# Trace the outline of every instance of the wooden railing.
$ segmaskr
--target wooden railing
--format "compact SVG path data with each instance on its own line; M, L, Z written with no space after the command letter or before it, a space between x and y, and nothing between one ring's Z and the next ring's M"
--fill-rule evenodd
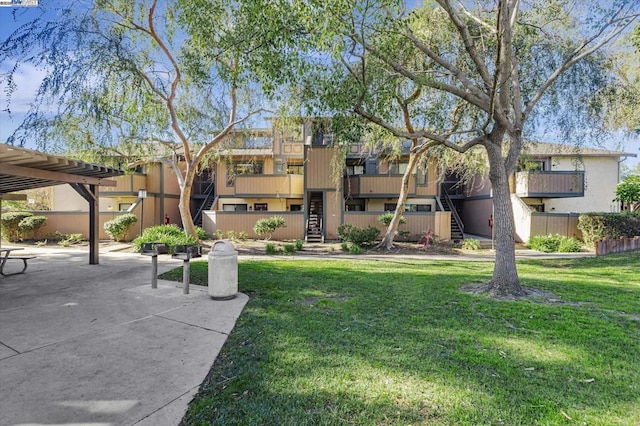
M386 174L370 175L363 175L349 176L344 178L344 191L352 196L390 196L399 194L402 183L403 175L390 175ZM411 175L409 179L408 195L415 195L416 189L415 176Z
M567 197L580 197L584 196L584 171L530 171L516 173L516 194L521 197L556 197L560 198Z
M235 195L252 196L279 196L302 197L304 190L303 186L304 178L302 175L240 175L235 177Z

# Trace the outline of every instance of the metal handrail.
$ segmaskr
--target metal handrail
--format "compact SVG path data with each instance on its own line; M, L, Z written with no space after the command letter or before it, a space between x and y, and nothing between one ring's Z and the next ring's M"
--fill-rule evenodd
M211 182L205 191L206 197L205 199L194 216L194 222L197 222L202 216L205 207L209 201L210 201L213 197L215 201L215 186L213 182Z
M464 232L464 225L456 210L454 205L453 204L445 187L443 185L442 190L442 192L444 195L445 200L449 206L455 221L463 234Z

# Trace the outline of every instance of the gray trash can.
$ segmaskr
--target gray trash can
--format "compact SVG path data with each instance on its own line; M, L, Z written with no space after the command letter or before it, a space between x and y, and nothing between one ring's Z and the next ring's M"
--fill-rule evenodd
M208 255L208 290L209 294L212 298L221 300L234 298L238 290L238 253L231 242L225 240L221 240L214 243Z

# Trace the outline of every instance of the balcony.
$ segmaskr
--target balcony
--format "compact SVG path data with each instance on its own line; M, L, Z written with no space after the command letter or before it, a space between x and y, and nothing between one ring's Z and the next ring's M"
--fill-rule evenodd
M402 181L402 175L389 175L385 174L373 175L365 175L348 176L344 178L344 194L353 197L397 197L400 192ZM412 175L409 180L408 195L415 195L415 176Z
M516 194L521 197L559 198L576 197L584 197L584 171L530 171L516 173Z
M303 187L304 181L303 175L298 175L289 174L285 175L238 175L235 179L235 195L248 197L265 196L302 198L304 191Z

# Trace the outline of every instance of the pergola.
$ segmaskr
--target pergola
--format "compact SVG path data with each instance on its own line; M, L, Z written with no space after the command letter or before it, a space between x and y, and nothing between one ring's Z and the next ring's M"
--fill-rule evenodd
M89 264L99 264L99 186L115 186L116 182L107 178L123 175L123 171L109 167L97 165L5 144L0 144L0 200L24 199L24 195L12 193L19 191L65 184L71 185L89 204L89 237L90 245Z

